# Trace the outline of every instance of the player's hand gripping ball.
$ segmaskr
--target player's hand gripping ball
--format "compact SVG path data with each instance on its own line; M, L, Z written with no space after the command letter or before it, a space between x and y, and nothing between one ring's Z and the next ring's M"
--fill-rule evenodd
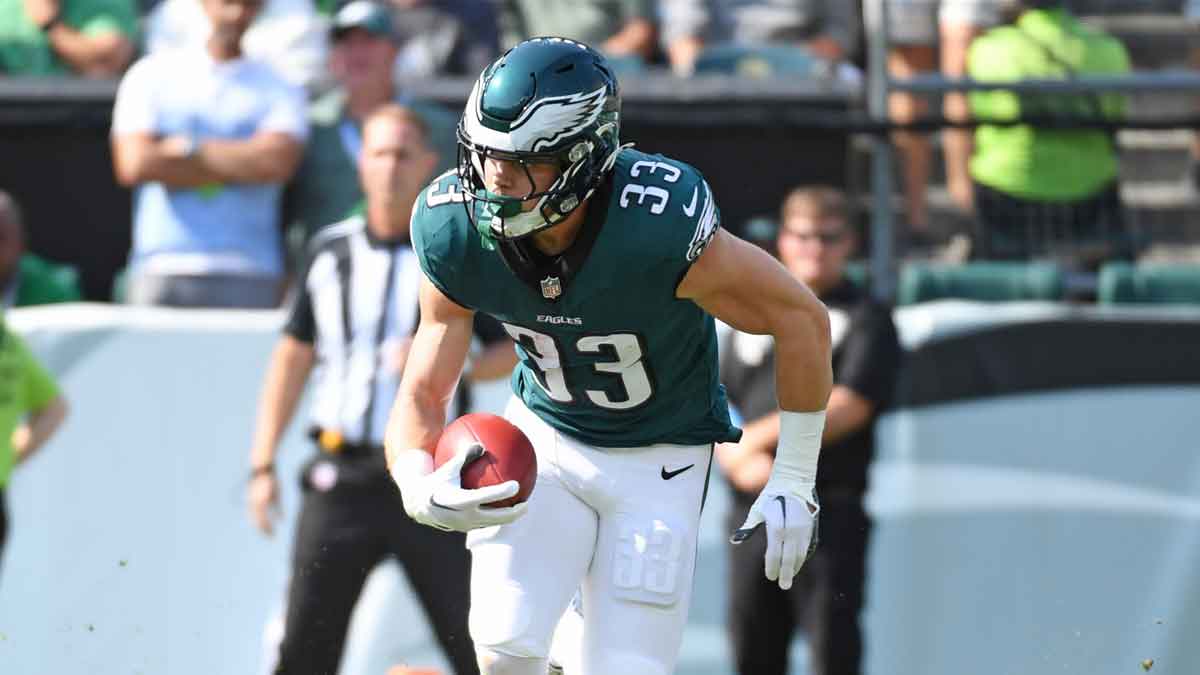
M441 466L465 448L476 447L461 471L461 488L472 489L502 484L511 480L519 484L519 491L510 498L488 503L483 507L505 507L525 502L533 491L537 472L537 461L532 444L522 431L502 417L485 413L472 413L460 417L445 428L437 444L434 459L435 468Z

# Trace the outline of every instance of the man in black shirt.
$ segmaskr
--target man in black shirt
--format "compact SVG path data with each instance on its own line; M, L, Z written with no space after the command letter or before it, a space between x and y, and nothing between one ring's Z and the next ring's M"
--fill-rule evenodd
M334 675L338 670L351 614L369 572L387 557L397 557L423 605L436 636L457 675L478 674L467 625L469 558L462 533L442 532L416 524L406 515L401 498L387 470L383 447L385 427L418 321L419 265L408 241L411 207L437 163L424 121L407 108L387 103L370 114L364 125L363 146L358 168L367 202L364 212L322 230L311 242L308 262L290 306L290 314L266 375L251 456L250 504L253 523L269 535L277 512L278 486L273 465L276 449L314 366L321 365L312 403L312 435L318 450L302 471L304 498L294 546L285 628L275 672L288 675ZM483 316L476 323L477 338L492 345L481 349L466 377L470 380L494 379L512 371L516 354L499 325ZM465 384L447 412L450 419L465 411Z
M833 342L834 386L829 400L817 477L817 494L821 505L818 547L788 592L750 572L761 567L765 538L755 538L730 549L729 628L738 672L742 675L782 675L787 672L789 647L796 626L803 626L810 645L811 672L821 675L860 673L862 646L858 617L863 601L866 550L870 523L863 506L868 466L873 455L875 419L890 397L902 354L890 308L873 303L867 294L845 278L845 265L855 243L843 194L830 188L799 188L784 200L776 243L781 261L829 307ZM740 524L771 471L779 429L775 392L773 343L770 337L731 332L722 345L721 375L731 402L744 418L742 441L718 446L717 458L734 491L733 507L727 518L731 528Z

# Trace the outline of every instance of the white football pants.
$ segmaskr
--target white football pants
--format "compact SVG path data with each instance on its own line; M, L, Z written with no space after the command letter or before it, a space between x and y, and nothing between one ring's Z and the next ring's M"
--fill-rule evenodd
M544 675L553 630L577 591L581 591L584 620L581 675L667 675L673 672L686 620L695 566L698 522L712 455L712 446L657 445L644 448L594 448L555 431L513 397L504 414L531 439L538 459L538 475L526 515L511 524L469 532L466 543L472 554L470 628L484 675Z

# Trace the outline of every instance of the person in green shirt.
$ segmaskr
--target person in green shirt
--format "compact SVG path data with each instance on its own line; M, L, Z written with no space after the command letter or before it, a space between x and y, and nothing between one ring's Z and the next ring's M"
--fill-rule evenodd
M367 0L354 0L340 9L332 20L330 70L337 82L335 89L313 101L309 110L310 134L300 166L287 187L284 200L285 221L289 231L289 245L295 254L316 230L331 223L339 222L355 212L364 201L357 168L362 141L361 122L380 105L393 102L401 104L417 113L431 129L431 146L439 155L438 172L453 167L457 156L456 136L457 116L433 102L413 100L399 91L392 74L399 47L391 13L386 6Z
M1019 259L1067 252L1068 258L1088 268L1106 259L1131 256L1117 184L1118 158L1114 140L1106 130L983 124L976 129L976 148L968 165L974 186L976 212L982 228L980 258ZM1128 54L1119 40L1081 24L1058 0L1023 0L1014 22L991 30L974 41L969 49L967 67L970 78L990 82L1035 79L1070 79L1080 76L1121 74L1130 70ZM968 97L973 115L978 119L1012 120L1022 118L1120 118L1126 103L1121 95L1108 93L1060 94L1046 93L1018 94L1007 90L975 91Z
M0 74L19 76L61 76L74 74L86 77L111 78L118 76L130 62L135 52L134 41L137 30L137 14L132 0L0 0Z
M67 413L67 406L52 376L35 359L25 343L20 337L6 328L2 312L0 315L0 555L3 554L7 531L7 518L5 490L14 468L26 462L59 428Z
M56 265L26 251L24 226L20 210L16 202L8 193L0 189L0 308L78 301L82 299L76 269L67 265Z

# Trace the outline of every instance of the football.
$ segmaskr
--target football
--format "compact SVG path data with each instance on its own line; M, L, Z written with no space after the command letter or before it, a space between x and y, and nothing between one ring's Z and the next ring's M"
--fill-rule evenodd
M461 487L471 489L504 483L509 480L516 480L520 486L518 493L510 498L485 504L489 507L507 507L526 501L532 493L536 479L537 463L532 444L521 430L500 416L484 413L471 413L458 418L444 429L436 447L434 462L439 467L454 456L464 447L477 443L483 446L485 454L462 467Z

